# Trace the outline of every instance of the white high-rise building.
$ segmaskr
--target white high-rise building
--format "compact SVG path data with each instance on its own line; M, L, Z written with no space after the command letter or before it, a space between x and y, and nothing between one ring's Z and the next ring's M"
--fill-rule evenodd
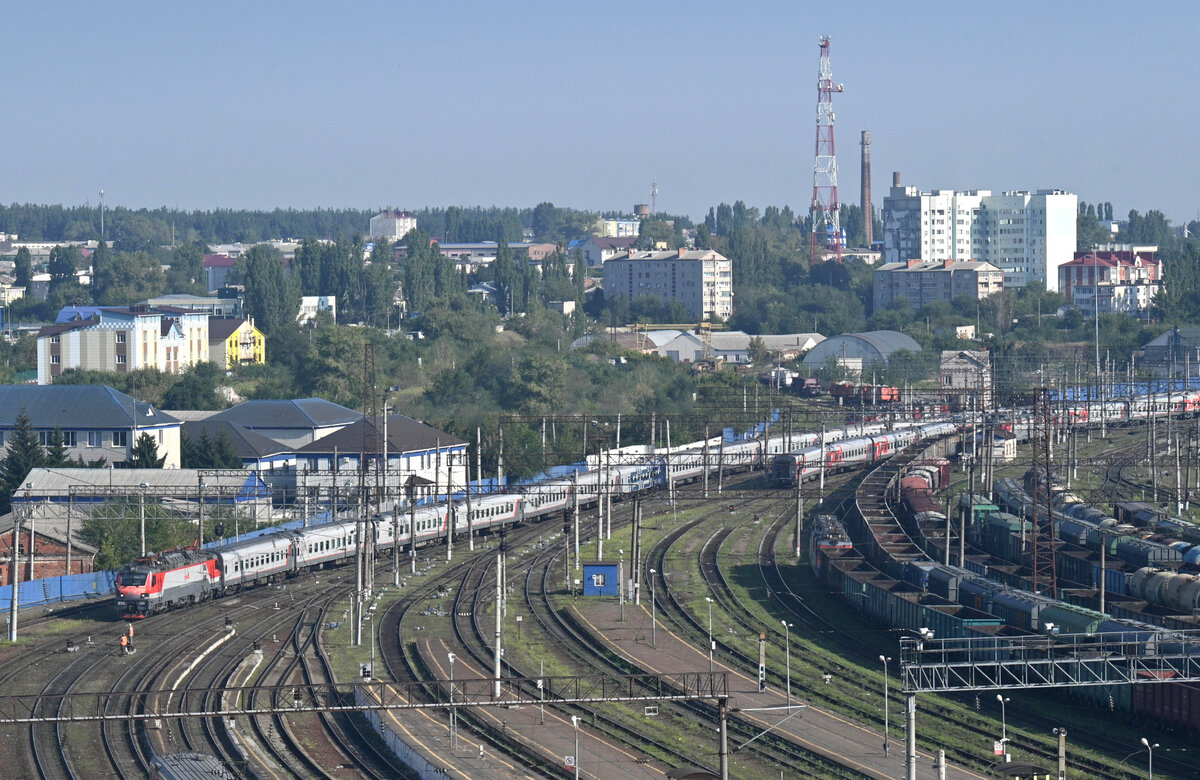
M371 218L369 228L369 237L386 239L394 241L402 239L409 232L417 228L417 220L412 214L406 211L386 210Z
M893 186L883 203L884 262L971 260L987 262L1004 271L1004 287L1021 287L1032 281L1041 281L1051 290L1058 290L1058 266L1072 261L1076 246L1077 196L1060 190L1010 191L995 196L989 190L921 192L914 187Z

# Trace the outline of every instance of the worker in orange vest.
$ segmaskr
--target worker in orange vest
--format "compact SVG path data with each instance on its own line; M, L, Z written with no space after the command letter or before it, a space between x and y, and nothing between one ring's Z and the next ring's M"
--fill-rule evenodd
M134 627L132 623L128 623L128 648L131 653L134 649L133 639L134 641Z
M129 651L128 646L129 640L127 636L123 634L120 638L120 644L122 649L122 653L127 655Z

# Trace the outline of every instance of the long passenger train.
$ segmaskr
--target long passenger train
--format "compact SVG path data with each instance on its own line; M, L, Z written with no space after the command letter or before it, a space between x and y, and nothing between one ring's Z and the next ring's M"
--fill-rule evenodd
M650 455L638 463L582 472L573 477L546 481L525 492L471 496L469 523L467 500L423 505L410 512L374 518L375 542L380 551L397 544L419 546L441 542L453 517L455 535L533 521L579 507L593 506L601 494L623 496L667 485L699 480L705 469L731 472L769 466L778 484L813 478L823 470L832 471L880 462L919 439L950 435L959 425L949 419L925 422L902 422L890 428L880 423L816 432L773 435L710 446L698 442L673 450L669 456ZM308 528L276 532L203 550L190 549L169 551L142 559L118 574L116 604L123 618L138 618L353 559L360 543L354 521L338 521ZM1136 420L1151 416L1191 413L1200 408L1200 390L1089 404L1077 402L1056 412L1079 422L1102 415L1109 421Z
M571 477L544 481L523 492L472 495L470 505L465 499L426 505L373 518L376 550L389 550L394 544L424 546L444 541L452 517L455 536L472 531L486 533L496 528L539 520L560 513L595 505L599 496L610 493L618 498L670 484L679 484L701 479L704 470L734 472L764 467L771 457L799 446L811 453L821 433L788 433L706 446L701 442L686 445L667 454L646 456L641 462L588 470ZM237 592L247 587L353 560L360 543L355 521L339 521L291 531L279 531L202 550L191 548L167 551L141 559L118 574L116 604L122 618L143 618L162 611ZM943 422L918 425L901 423L895 431L889 432L880 424L825 431L827 466L832 470L877 461L918 438L946 435L954 430L954 423ZM817 473L814 467L805 476Z

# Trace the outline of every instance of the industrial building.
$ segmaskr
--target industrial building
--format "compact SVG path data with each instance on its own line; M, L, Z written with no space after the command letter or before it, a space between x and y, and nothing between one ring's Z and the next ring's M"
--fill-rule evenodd
M922 348L916 341L906 334L896 331L872 331L861 333L849 333L827 338L812 348L803 359L804 366L815 369L824 367L831 358L848 371L860 374L874 366L883 366L888 363L892 355L899 351L920 352Z

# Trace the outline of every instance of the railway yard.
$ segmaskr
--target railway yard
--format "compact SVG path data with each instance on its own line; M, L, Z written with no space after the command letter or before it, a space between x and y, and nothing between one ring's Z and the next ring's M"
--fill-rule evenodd
M619 778L716 776L720 768L717 697L654 700L654 684L691 671L723 674L728 695L729 777L905 777L904 724L898 660L902 628L881 625L867 606L848 605L814 574L809 543L795 540L797 491L770 483L763 468L676 492L663 488L615 503L600 550L594 511L584 513L579 557L559 513L467 542L426 547L394 574L391 553L379 556L361 644L354 643L354 566L327 569L130 623L119 621L110 599L22 617L22 640L0 650L0 676L7 697L44 696L32 713L48 722L5 726L0 735L12 777L149 777L156 757L186 752L214 756L231 776L268 778L545 777ZM938 751L945 751L945 778L1005 777L992 748L1004 728L1013 760L1053 768L1059 744L1053 728L1069 729L1068 777L1131 778L1143 776L1132 734L1130 715L1049 690L1013 692L1003 722L993 694L922 695L917 706L917 777L935 778ZM1172 471L1146 472L1142 428L1114 428L1078 444L1079 467L1072 488L1098 502L1138 496L1175 478ZM449 704L473 681L493 677L497 631L502 648L501 677L546 681L601 674L622 680L647 701L505 702ZM366 673L381 687L358 691L368 698L396 682L395 697L441 703L438 708L355 712L298 706L280 693L288 687L338 684L341 697ZM884 471L871 468L828 475L819 512L839 517L882 517L898 511L886 491L869 487ZM581 595L582 563L619 558L624 567L640 547L644 577L634 598ZM1186 733L1158 729L1155 768L1163 778L1200 776L1200 756L1189 753ZM245 716L145 718L146 713L166 712L184 691L211 710L272 705L273 712ZM74 700L93 697L108 720L63 722ZM943 490L953 495L976 486L956 463ZM995 474L1019 478L1030 462L1024 454ZM817 487L805 485L810 520ZM119 641L132 632L131 653ZM403 742L401 758L388 745Z

